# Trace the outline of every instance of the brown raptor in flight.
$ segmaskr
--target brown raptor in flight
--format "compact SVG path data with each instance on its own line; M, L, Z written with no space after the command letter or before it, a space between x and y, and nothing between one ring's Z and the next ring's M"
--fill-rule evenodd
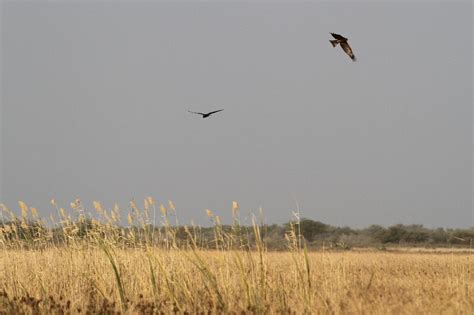
M202 115L202 118L206 118L213 114L224 110L222 109L214 111L207 113L196 112L188 111L189 112L195 114Z
M338 43L344 51L352 60L352 61L356 61L356 58L351 48L348 43L348 39L344 37L341 35L333 33L329 33L336 39L334 40L330 40L330 41L334 48L335 47L336 47Z

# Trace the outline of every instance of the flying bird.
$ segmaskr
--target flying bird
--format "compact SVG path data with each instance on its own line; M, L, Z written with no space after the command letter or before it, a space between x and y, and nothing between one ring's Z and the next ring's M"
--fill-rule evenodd
M214 111L207 113L203 113L199 112L187 111L194 114L202 115L202 118L206 118L210 116L215 113L222 111L224 110L222 109Z
M353 60L351 61L356 61L356 58L351 48L348 43L348 39L344 37L341 35L333 33L329 33L336 39L334 40L330 40L331 43L333 47L336 47L339 43L344 52Z

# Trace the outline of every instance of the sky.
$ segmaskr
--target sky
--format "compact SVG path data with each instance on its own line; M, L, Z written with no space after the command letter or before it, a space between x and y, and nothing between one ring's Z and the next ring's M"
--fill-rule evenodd
M472 188L472 9L471 1L421 2L196 2L2 1L1 6L1 202L18 212L18 199L38 208L43 216L52 213L51 197L64 207L77 197L89 208L95 199L109 209L116 201L125 212L132 198L140 204L145 197L152 196L160 203L175 202L181 223L209 224L204 209L210 209L229 223L232 201L238 201L244 221L262 208L266 223L288 222L298 205L301 216L340 226L363 227L372 224L423 224L429 227L468 227L473 225ZM330 31L346 36L358 60L353 63L339 47L332 48ZM224 109L206 120L187 111L205 112Z

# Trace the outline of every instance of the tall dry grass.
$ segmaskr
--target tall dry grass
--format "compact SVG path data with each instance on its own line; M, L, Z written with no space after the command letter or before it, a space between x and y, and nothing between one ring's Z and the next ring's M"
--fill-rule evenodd
M308 252L298 228L298 219L293 223L286 236L288 247L287 252L270 252L266 249L261 227L255 218L251 229L240 225L237 202L233 204L234 223L231 233L222 229L220 219L209 210L207 214L214 223L214 239L209 250L209 244L203 244L197 227L190 226L185 229L186 242L177 239L176 212L174 204L156 206L151 198L145 201L143 210L132 204L129 213L122 215L118 209L106 210L98 203L93 204L98 217L88 213L77 200L73 203L69 212L57 207L58 217L50 219L63 233L56 237L49 229L35 229L27 234L32 222L45 223L36 212L21 202L21 215L17 216L4 207L3 214L10 222L2 227L0 238L2 249L0 253L0 311L6 313L97 313L118 312L127 314L142 313L296 313L446 313L470 314L474 312L474 267L472 254L357 252ZM136 228L124 230L118 229L121 216ZM152 228L153 216L161 218L163 228L158 230ZM81 225L87 219L93 220L91 225Z

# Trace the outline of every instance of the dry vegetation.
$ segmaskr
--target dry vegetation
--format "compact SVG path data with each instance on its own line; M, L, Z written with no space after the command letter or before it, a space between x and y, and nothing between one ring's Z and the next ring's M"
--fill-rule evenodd
M79 203L72 203L73 214L58 208L60 218L54 221L64 230L60 240L49 229L38 229L21 234L15 224L3 225L0 236L0 242L3 247L0 256L0 313L39 313L50 314L73 313L196 313L402 313L449 313L470 314L474 313L474 256L470 253L421 253L370 251L332 251L308 252L298 230L298 220L293 224L287 234L288 250L284 252L269 252L262 240L260 226L255 222L250 230L238 225L238 206L234 202L233 209L235 220L231 233L225 232L220 228L220 220L209 211L208 216L215 222L213 250L204 249L199 238L199 229L191 227L186 229L187 241L177 243L176 230L170 222L170 214L174 213L174 205L159 207L164 228L156 233L148 228L147 220L155 213L154 201L149 199L141 211L133 205L128 219L130 223L138 222L139 227L125 231L116 229L120 215L117 209L106 211L96 202L95 207L102 219L94 219L93 224L85 234L80 224L86 215ZM26 222L41 221L34 210L21 203L22 215L18 218L5 207L4 212L27 231L31 225Z

